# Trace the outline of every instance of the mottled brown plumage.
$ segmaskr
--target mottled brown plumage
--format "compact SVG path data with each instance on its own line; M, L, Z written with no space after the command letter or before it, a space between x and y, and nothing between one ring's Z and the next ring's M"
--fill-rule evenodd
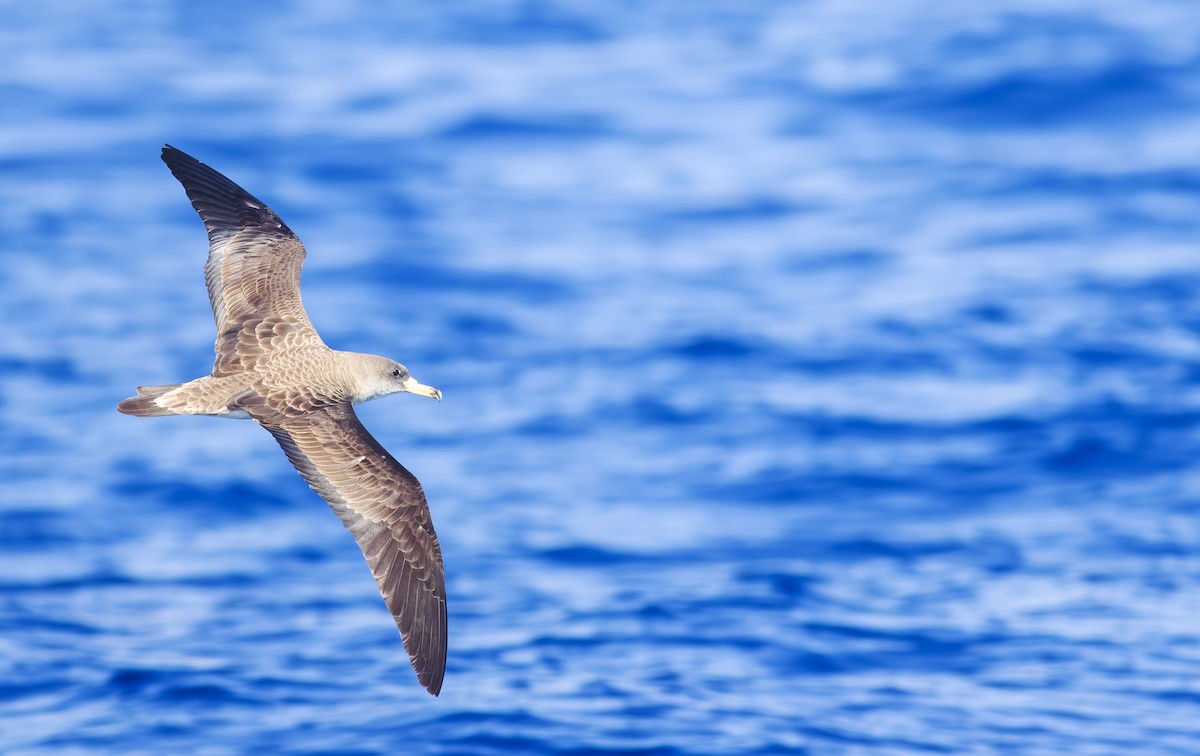
M139 416L198 414L251 418L272 433L305 481L327 501L359 544L386 604L396 622L420 683L435 696L440 692L445 669L447 618L441 551L421 486L367 431L354 413L353 405L401 390L441 399L440 391L414 381L402 364L381 357L336 351L326 346L309 321L300 299L300 274L305 247L273 211L218 172L168 145L161 156L187 193L208 231L210 246L205 275L217 330L213 374L182 384L138 387L138 395L120 402L119 412Z

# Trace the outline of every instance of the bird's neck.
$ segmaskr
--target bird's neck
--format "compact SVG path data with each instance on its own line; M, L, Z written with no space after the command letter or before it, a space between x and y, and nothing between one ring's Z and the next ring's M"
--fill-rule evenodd
M358 405L389 393L387 383L384 379L385 367L373 364L383 360L377 356L350 352L334 351L338 364L341 383L353 404Z

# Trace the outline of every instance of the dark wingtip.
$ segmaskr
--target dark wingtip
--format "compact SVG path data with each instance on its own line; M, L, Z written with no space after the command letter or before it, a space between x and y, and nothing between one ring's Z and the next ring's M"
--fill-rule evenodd
M431 657L424 658L419 655L413 658L414 670L418 667L418 658L423 658L417 676L420 683L430 694L436 697L440 694L442 688L446 670L447 642L446 632L447 624L446 602L440 601L440 622L434 623L437 629L434 638Z
M419 681L426 690L434 697L438 697L441 691L443 684L445 671L444 662L442 664L423 680L419 679Z
M434 658L432 667L424 666L418 671L419 658L411 658L416 672L418 682L431 696L438 697L442 689L445 673L445 659L444 654L440 660Z
M202 218L210 235L252 227L293 236L291 231L268 206L219 172L188 154L166 143L161 152L161 158L184 188L193 206Z
M174 176L182 183L190 196L195 188L217 189L226 194L239 194L249 198L251 196L223 175L194 157L166 143L161 151L160 157L169 168Z
M160 159L170 167L174 163L181 162L186 159L195 160L190 155L166 143L161 150Z

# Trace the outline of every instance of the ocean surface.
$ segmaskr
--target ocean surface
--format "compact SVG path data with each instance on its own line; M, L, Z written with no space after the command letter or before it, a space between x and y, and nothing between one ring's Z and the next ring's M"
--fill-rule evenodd
M3 3L0 46L0 754L628 754L655 755L906 753L1197 754L1200 744L1200 7L1194 2L1070 0L723 2L496 2L469 3ZM213 165L272 206L306 243L305 304L330 346L397 357L445 401L398 395L360 408L365 424L423 483L444 548L452 635L445 689L436 700L420 689L354 540L256 425L206 418L135 419L114 410L136 385L185 381L211 370L213 325L203 285L204 229L157 153L168 142Z

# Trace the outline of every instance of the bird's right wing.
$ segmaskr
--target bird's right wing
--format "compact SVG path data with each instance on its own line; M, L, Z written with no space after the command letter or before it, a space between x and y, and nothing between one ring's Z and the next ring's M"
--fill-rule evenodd
M217 330L214 375L221 376L247 369L264 350L269 350L273 339L286 339L290 348L303 340L321 343L303 308L300 295L300 271L306 253L303 244L270 208L211 167L168 145L163 148L162 158L183 187L207 229L211 248L204 272Z
M349 404L332 405L290 418L268 411L264 405L247 405L250 415L274 435L295 467L314 490L325 498L356 540L366 558L384 600L397 625L419 681L433 695L439 694L444 676L447 645L447 619L444 574L441 551L422 488L416 478L403 467L368 433Z

